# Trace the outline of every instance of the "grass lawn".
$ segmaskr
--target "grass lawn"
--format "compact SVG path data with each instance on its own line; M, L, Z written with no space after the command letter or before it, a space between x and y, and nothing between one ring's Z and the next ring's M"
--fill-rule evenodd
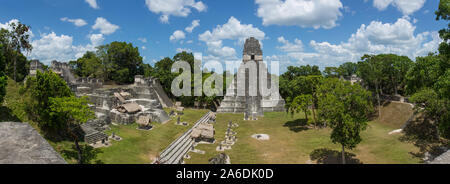
M216 131L216 144L210 145L198 145L196 149L205 150L206 154L202 155L194 153L190 153L192 158L185 162L189 164L202 164L207 163L209 159L220 153L215 150L218 145L224 138L228 121L237 122L240 126L234 129L237 133L238 141L231 149L224 152L230 156L232 164L294 164L317 163L340 163L340 146L331 142L330 137L331 129L309 129L301 125L300 120L304 118L302 114L296 114L293 118L285 113L281 112L273 112L269 113L265 113L265 117L261 118L257 121L243 121L243 115L239 114L218 114L215 127ZM420 159L413 156L410 152L417 152L418 148L411 144L399 141L400 135L388 135L388 133L394 129L390 126L374 122L370 122L367 130L362 134L363 142L357 146L354 150L348 150L349 163L398 164L420 163ZM254 134L266 134L270 135L270 140L266 141L259 141L250 137Z
M110 164L147 164L151 163L158 153L159 153L164 149L172 142L190 128L198 120L209 110L201 110L185 109L184 114L181 119L181 121L189 122L189 126L181 126L175 125L176 117L173 117L172 120L164 124L153 123L154 126L152 130L148 131L137 130L137 124L127 125L126 126L122 125L117 126L111 125L111 131L106 131L109 136L113 131L117 135L123 138L123 140L119 142L112 141L112 146L98 149L97 158L99 160L103 163Z
M378 118L376 121L382 124L395 129L400 129L413 114L414 112L413 107L410 105L405 103L395 102L389 102L384 104L381 108L381 118Z

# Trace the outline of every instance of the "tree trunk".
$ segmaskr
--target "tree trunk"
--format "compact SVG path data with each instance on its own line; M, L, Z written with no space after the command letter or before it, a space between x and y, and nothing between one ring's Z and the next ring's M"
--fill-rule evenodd
M70 135L71 133L73 140L74 138L74 142L78 153L78 164L83 164L82 159L82 151L79 145L78 138L78 136L74 133L72 131L69 127L67 130Z
M342 146L342 164L346 164L345 155L345 148L343 144Z
M379 117L381 120L381 106L380 97L378 83L376 83L375 87L376 85L376 92L378 104L378 111Z
M308 121L308 119L307 110L303 111L305 112L305 116L307 123Z
M16 77L16 62L17 58L16 54L14 54L13 59L14 70L13 77L15 82L17 82Z
M316 121L315 107L314 102L313 104L313 108L312 109L314 122L314 126L316 129L317 119Z
M74 140L76 148L78 152L78 164L83 164L82 159L82 152L78 142L78 140L79 139L75 138L75 142Z

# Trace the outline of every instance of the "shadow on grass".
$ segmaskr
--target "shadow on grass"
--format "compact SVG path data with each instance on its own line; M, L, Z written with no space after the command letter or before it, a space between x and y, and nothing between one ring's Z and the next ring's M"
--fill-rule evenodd
M0 122L7 122L5 121L12 122L21 122L21 121L18 117L13 114L12 110L7 107L1 106L0 107Z
M313 151L310 155L310 159L313 161L317 161L318 164L342 164L342 156L341 151L332 150L325 148L321 148ZM362 164L362 163L359 159L353 158L356 156L355 154L346 152L345 155L346 164Z
M440 155L446 151L443 147L448 146L448 142L444 140L439 138L438 135L436 126L433 122L419 114L413 121L409 122L407 126L403 130L404 134L399 139L400 141L405 142L413 143L416 147L420 148L418 152L410 152L411 155L422 160L428 152L432 159L433 158Z
M289 127L290 130L297 133L303 131L305 131L309 129L308 124L306 119L298 119L296 120L290 121L285 123L283 126L285 127Z
M80 145L82 152L82 163L85 164L105 164L100 160L96 160L99 153L103 153L104 152L99 149L96 149L91 146L87 145ZM72 147L72 149L68 150L63 150L62 153L65 157L69 159L78 160L78 153L74 144Z

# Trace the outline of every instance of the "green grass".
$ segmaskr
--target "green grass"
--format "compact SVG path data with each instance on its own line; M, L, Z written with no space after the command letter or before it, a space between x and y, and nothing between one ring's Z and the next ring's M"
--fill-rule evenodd
M151 163L158 153L159 153L164 149L172 142L190 128L199 119L206 113L209 111L205 110L199 110L185 109L184 114L181 119L181 121L185 121L189 123L189 126L181 126L175 125L176 119L175 117L170 121L164 124L153 123L154 127L152 130L148 131L137 130L137 125L135 124L123 126L124 125L115 126L111 125L111 131L106 131L110 135L113 131L117 135L123 138L123 140L118 142L112 141L112 146L104 148L99 148L100 152L98 155L98 159L107 164L146 164Z
M239 114L218 114L216 128L216 144L210 145L200 145L196 148L207 151L205 155L190 153L192 158L185 162L192 164L201 164L208 163L208 159L212 158L220 152L214 151L218 145L224 138L228 121L231 120L241 125L233 130L237 132L238 141L231 149L224 152L230 156L232 164L297 164L314 163L318 162L323 163L339 163L339 158L340 146L331 142L330 137L331 129L316 129L312 128L306 129L294 121L304 118L302 114L296 114L293 118L282 112L274 112L272 113L265 113L265 117L261 118L257 121L242 121L243 116ZM362 163L385 164L401 164L420 163L419 159L411 155L410 152L416 152L417 148L412 144L399 141L400 135L388 135L392 128L382 124L374 122L370 122L367 130L363 132L362 136L363 140L354 150L348 150L349 153L353 155L351 161ZM270 135L270 141L259 141L251 138L251 135L261 133Z
M411 107L411 105L404 103L394 102L390 102L385 104L381 107L381 118L378 118L376 121L382 124L395 129L400 129L413 114L413 107Z

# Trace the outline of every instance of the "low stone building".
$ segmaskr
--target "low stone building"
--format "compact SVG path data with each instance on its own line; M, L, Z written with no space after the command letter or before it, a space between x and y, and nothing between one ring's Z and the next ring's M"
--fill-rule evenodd
M36 130L27 123L7 122L0 122L0 164L67 164L66 162L53 148Z

